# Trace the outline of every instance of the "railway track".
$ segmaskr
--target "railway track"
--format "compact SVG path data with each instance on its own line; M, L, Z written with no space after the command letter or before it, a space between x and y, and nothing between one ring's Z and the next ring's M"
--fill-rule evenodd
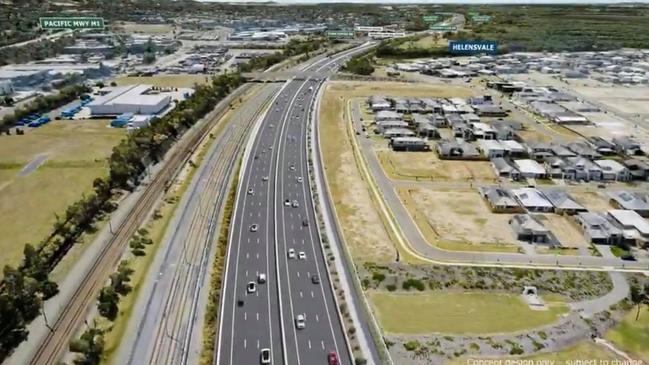
M165 191L168 185L175 177L218 120L227 112L229 103L251 87L245 84L223 100L197 125L186 133L169 152L164 164L143 192L133 208L115 230L114 234L100 251L83 279L55 320L50 326L51 330L46 334L28 364L35 365L55 365L66 349L71 338L77 329L83 324L90 305L94 302L97 294L117 265L131 237L151 212L155 204Z

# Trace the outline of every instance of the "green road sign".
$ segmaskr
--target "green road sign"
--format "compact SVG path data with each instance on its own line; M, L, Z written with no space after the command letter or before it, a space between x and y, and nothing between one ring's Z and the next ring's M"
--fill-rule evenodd
M340 39L353 39L354 37L354 32L352 31L346 31L338 30L336 31L327 31L326 33L327 37L331 38Z
M457 26L451 25L431 25L429 28L429 30L436 31L441 31L445 32L450 31L457 31Z
M476 15L471 18L471 20L474 22L487 22L491 21L492 17L488 15Z
M41 17L39 20L42 29L104 29L104 19L99 17Z
M437 15L427 15L422 17L423 21L427 23L433 23L438 21L440 17Z

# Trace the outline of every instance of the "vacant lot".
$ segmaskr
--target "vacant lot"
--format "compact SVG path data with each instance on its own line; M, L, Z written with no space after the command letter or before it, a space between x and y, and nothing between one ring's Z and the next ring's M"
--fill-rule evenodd
M570 192L571 196L582 205L590 211L600 212L604 212L613 208L608 204L608 199L596 192Z
M413 97L456 97L467 98L475 95L476 91L463 86L443 84L406 83L392 82L361 82L335 81L331 83L331 87L340 92L344 93L344 97L348 99L359 97L367 97L375 95Z
M567 216L552 214L540 214L536 216L546 228L550 229L551 232L555 234L562 246L570 248L587 247L588 245L585 238L577 227L576 223L573 223L571 218Z
M489 334L515 332L547 325L557 320L562 314L567 313L568 309L564 302L547 302L549 307L547 311L532 311L519 295L497 293L448 291L431 294L416 294L375 292L370 294L370 300L378 317L378 321L385 332L396 334L412 334L435 333L462 334ZM503 308L506 308L507 315L503 315Z
M515 244L516 240L508 224L512 214L493 214L486 206L477 192L436 191L428 189L410 189L406 190L400 189L402 199L406 192L414 205L415 212L411 210L411 214L419 216L425 216L428 223L437 236L439 242L455 242L473 244L500 244L510 245Z
M117 24L117 26L123 28L125 31L135 33L158 34L168 33L174 30L174 26L171 24L145 24L139 23L121 22Z
M383 150L377 152L378 157L385 172L393 179L423 179L453 181L467 181L471 180L488 181L494 182L497 181L495 174L488 161L461 161L443 160L439 159L435 152L397 152L389 150Z
M640 318L635 321L636 313L636 309L631 310L625 317L623 321L615 328L608 333L605 337L621 349L630 353L632 357L641 359L645 364L649 363L649 312L645 305L641 310Z
M346 242L355 260L381 262L391 261L395 254L395 249L372 200L365 181L361 177L358 170L346 126L345 107L345 100L340 98L346 95L344 87L336 83L328 85L322 100L320 121L319 125L322 151L329 186L335 205L337 215L343 230Z
M53 122L20 136L0 136L0 219L8 224L0 225L0 249L3 253L0 259L0 265L20 263L24 243L38 244L49 232L56 214L62 215L69 204L79 199L82 193L91 191L93 179L107 174L106 159L123 134L123 130L106 128L107 120L79 121L65 121L53 121ZM19 173L24 166L34 160L36 156L47 156L42 165L29 173Z
M146 84L161 87L173 87L177 88L186 87L192 87L196 84L203 84L207 83L211 80L211 76L207 75L196 75L188 74L186 75L167 75L145 76L125 76L119 77L114 80L118 86L138 84Z

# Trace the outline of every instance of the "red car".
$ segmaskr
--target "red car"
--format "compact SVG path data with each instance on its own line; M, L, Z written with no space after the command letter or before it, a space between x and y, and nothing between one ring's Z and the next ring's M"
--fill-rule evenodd
M333 352L329 352L327 357L328 359L328 365L337 365L339 364L338 360L337 355L336 353L332 351Z

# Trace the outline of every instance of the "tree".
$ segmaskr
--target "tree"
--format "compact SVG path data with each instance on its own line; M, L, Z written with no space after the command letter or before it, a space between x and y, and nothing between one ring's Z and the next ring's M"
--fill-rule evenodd
M116 272L111 275L111 285L118 294L124 295L128 293L131 289L130 282L130 278L134 271L134 270L130 268L128 261L124 260L125 261L121 261Z
M118 312L118 307L119 297L117 293L113 287L109 285L102 288L99 295L98 300L98 312L103 316L111 320L115 319Z
M635 320L637 321L639 318L641 306L642 304L646 304L649 302L649 298L647 293L647 289L649 289L649 284L643 288L638 285L638 284L633 283L630 288L630 299L633 304L637 307L637 311Z
M99 364L104 348L103 330L95 327L90 327L83 333L79 339L73 340L70 344L70 351L79 353L81 354L73 361L77 365L92 365Z

